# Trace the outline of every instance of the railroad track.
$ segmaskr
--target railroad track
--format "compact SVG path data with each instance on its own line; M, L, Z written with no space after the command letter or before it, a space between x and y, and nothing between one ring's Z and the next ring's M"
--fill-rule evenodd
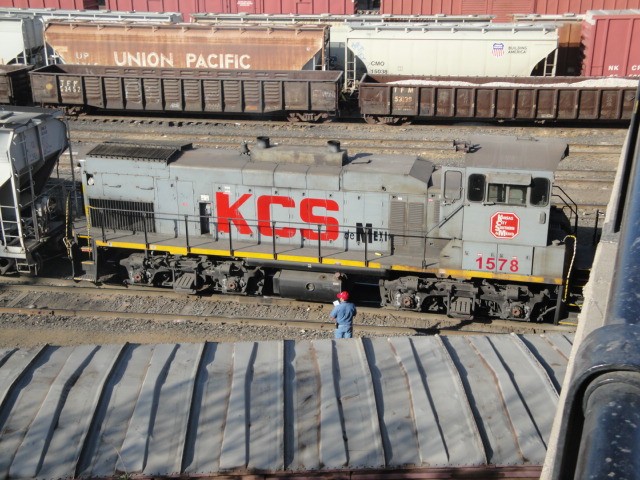
M171 325L202 323L286 328L294 330L313 330L332 332L333 324L327 321L331 306L285 299L264 297L189 296L164 289L123 287L115 285L94 286L88 283L78 284L68 280L34 279L12 279L3 278L0 282L0 315L19 315L33 317L45 317L50 324L70 318L88 318L95 322L109 322L117 319ZM438 334L501 333L541 333L553 331L574 331L571 319L565 325L538 324L497 320L477 321L454 319L442 315L386 310L359 305L356 328L361 336L381 336Z
M376 149L412 151L429 151L445 149L451 152L451 140L456 139L463 140L468 136L484 133L542 137L555 136L566 138L573 153L604 155L619 155L626 133L626 129L554 128L535 126L451 125L412 125L400 127L373 126L362 123L293 124L276 120L259 121L246 119L226 121L201 119L106 116L83 116L68 119L74 142L88 138L94 142L99 138L112 138L117 134L130 139L153 137L157 140L189 141L200 146L232 146L236 148L242 141L252 141L257 136L267 135L274 141L285 141L302 140L309 145L322 145L329 140L339 140L350 149L369 151Z

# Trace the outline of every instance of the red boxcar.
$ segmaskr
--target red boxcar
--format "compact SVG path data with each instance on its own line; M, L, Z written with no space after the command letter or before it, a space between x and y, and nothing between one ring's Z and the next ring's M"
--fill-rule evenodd
M341 14L354 14L356 10L356 0L350 0L106 0L106 8L111 10L130 11L169 12L181 12L186 22L192 13L218 13L297 14L320 14L324 13Z
M640 8L640 0L381 0L380 13L387 14L420 15L420 14L431 15L440 13L458 15L496 15L495 21L511 21L511 14L528 14L532 13L545 14L584 13L588 10L601 9L629 9Z
M72 10L76 10L99 9L98 0L0 0L0 7L21 8L46 8Z
M582 30L582 40L584 57L582 68L582 76L632 76L636 77L640 76L640 11L635 10L622 10L620 11L590 11L583 21Z
M516 13L532 13L535 6L535 0L381 0L380 11L381 14L397 14L414 15L419 14L426 15L443 14L458 15L489 14L497 16L494 21L510 21L509 15Z
M589 10L608 10L631 9L640 8L640 0L536 0L536 9L534 13L544 14L585 13Z

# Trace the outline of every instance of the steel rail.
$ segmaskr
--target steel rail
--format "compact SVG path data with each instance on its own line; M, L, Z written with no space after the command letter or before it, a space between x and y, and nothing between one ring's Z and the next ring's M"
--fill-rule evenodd
M161 297L167 299L217 303L224 302L257 306L280 306L285 307L311 305L325 307L321 304L312 304L278 297L226 296L196 297L152 287L124 287L113 285L96 286L92 285L82 286L65 281L62 285L51 285L39 279L39 283L11 284L5 281L0 283L0 294L7 292L16 292L12 299L0 307L0 314L37 316L41 315L82 318L87 317L147 320L159 323L181 321L220 323L234 323L259 326L302 328L321 330L333 329L333 323L322 320L304 320L293 318L270 318L254 316L234 316L210 314L195 315L178 313L153 313L129 311L98 310L94 308L59 308L55 306L24 306L27 294L44 294L51 293L94 296L105 295L154 298ZM405 335L446 335L480 333L512 332L537 334L552 332L564 332L571 333L575 331L575 325L554 325L491 319L492 320L475 320L453 319L443 315L418 312L388 310L358 305L360 315L386 315L395 316L399 323L412 322L413 326L375 325L358 322L357 329L361 332L372 334ZM328 305L326 315L328 320Z

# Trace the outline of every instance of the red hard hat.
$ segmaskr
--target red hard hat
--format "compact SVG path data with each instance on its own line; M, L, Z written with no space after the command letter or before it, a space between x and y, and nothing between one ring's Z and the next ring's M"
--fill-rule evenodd
M347 291L343 291L338 294L337 293L337 298L341 300L346 301L349 299L349 294Z

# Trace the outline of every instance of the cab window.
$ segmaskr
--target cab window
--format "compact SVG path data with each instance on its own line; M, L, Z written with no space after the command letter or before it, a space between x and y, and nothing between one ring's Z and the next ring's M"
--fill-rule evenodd
M550 181L546 178L537 177L539 178L533 178L532 183L530 197L530 201L531 205L538 206L546 206L549 202Z
M485 176L481 174L470 174L468 181L468 200L474 202L479 202L483 201L484 197L485 183Z
M489 184L487 202L492 203L499 203L511 205L526 205L526 193L527 187L520 185L492 184Z
M447 200L455 201L460 199L462 195L462 172L453 170L445 171L444 182L444 198Z

